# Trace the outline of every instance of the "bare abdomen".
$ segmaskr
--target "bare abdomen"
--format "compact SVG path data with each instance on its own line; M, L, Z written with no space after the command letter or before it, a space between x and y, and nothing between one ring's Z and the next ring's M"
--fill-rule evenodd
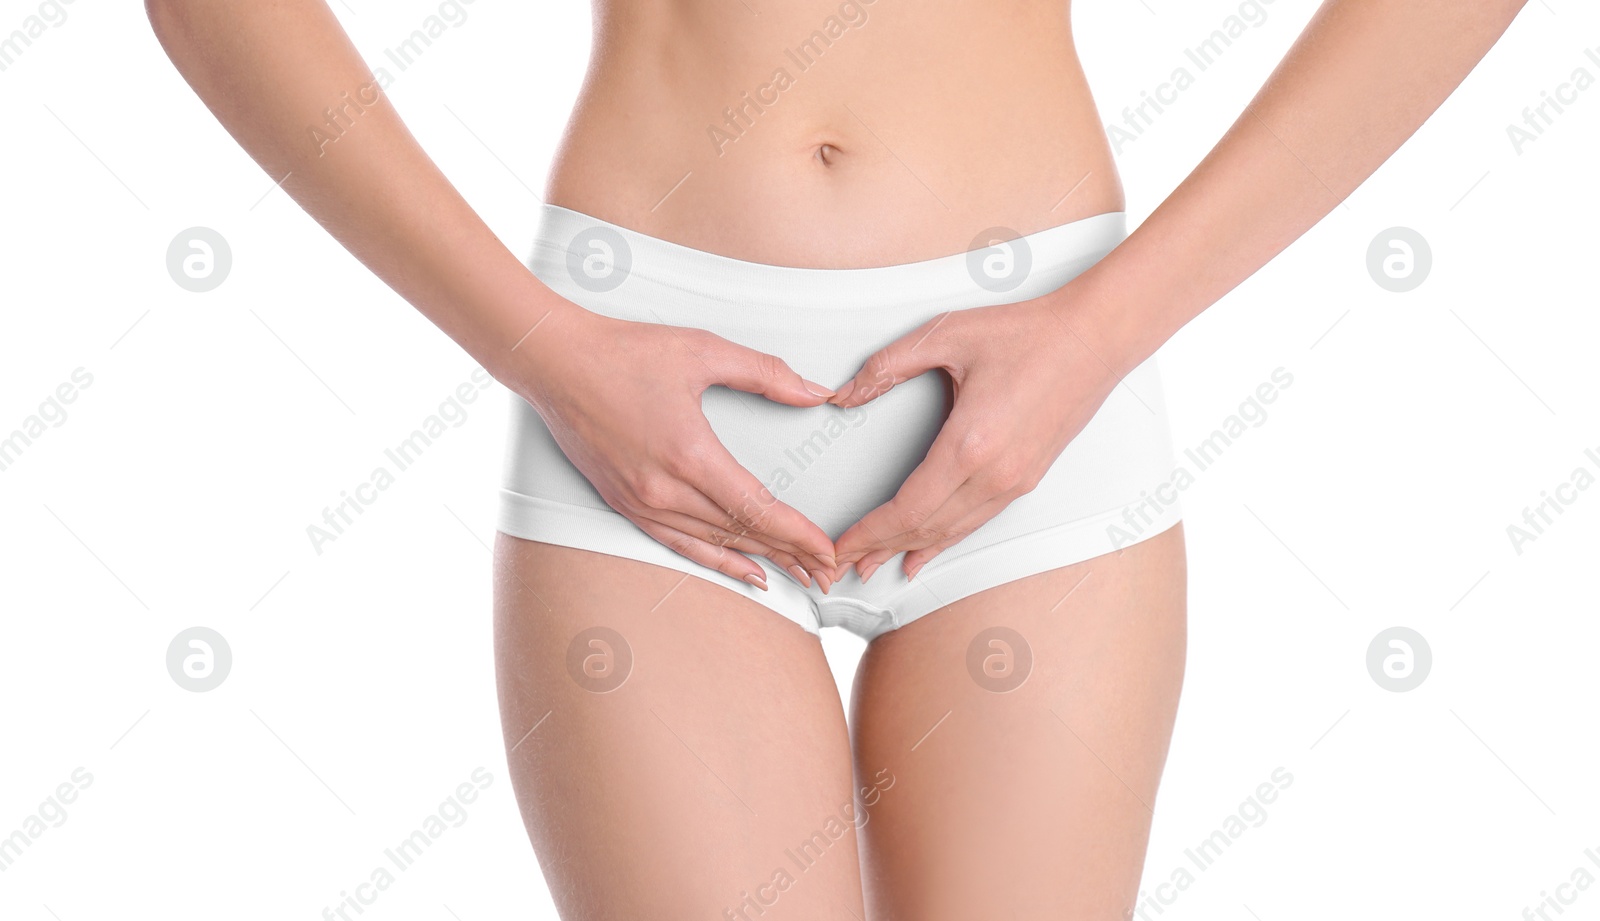
M1102 127L1075 54L1065 3L880 0L864 3L709 0L602 0L592 66L549 177L549 201L686 246L750 261L805 267L860 267L917 261L967 250L980 232L1000 226L1022 234L1123 207L1122 192Z

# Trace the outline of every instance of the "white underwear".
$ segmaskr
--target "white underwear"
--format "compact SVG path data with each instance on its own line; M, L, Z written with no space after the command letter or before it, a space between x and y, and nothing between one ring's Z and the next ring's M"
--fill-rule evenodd
M853 568L824 595L764 558L752 557L767 573L768 592L691 561L659 544L610 506L562 453L534 408L513 394L497 529L511 536L637 560L689 574L750 598L812 632L837 624L870 640L964 597L1015 580L1092 558L1160 534L1181 519L1177 499L1156 501L1148 494L1169 479L1175 467L1160 377L1153 358L1129 373L1034 489L906 580L897 554L864 585ZM837 387L854 375L869 355L942 312L1030 300L1055 290L1099 260L1127 236L1123 212L1101 214L966 253L895 266L855 269L806 269L745 262L667 242L559 206L545 205L528 266L550 289L589 311L619 319L705 329L739 344L779 356L804 378ZM928 372L855 409L791 407L717 386L705 391L702 407L712 427L732 455L783 501L808 517L834 540L867 512L891 498L924 455L949 411L942 374Z

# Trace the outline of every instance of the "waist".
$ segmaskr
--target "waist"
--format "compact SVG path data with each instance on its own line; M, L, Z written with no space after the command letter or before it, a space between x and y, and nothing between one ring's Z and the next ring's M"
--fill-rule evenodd
M1021 235L1123 208L1122 191L1108 142L1075 52L1064 3L1020 3L1008 16L995 16L988 4L952 3L931 9L902 0L840 3L806 1L765 9L757 21L727 23L727 15L688 15L699 5L608 2L617 14L601 18L590 69L549 174L547 201L661 238L750 262L806 268L861 268L921 261L964 250L985 228L1001 227Z
M595 312L621 319L706 327L755 325L800 330L811 320L827 324L822 333L836 336L865 322L884 329L908 329L945 311L1028 300L1056 290L1115 248L1127 235L1124 212L1101 213L1023 235L1012 235L1004 228L985 229L964 249L930 259L863 268L806 268L747 261L682 245L557 205L542 205L528 265L537 277L563 297ZM858 317L846 329L835 326L842 312ZM781 311L785 321L774 327L766 315Z

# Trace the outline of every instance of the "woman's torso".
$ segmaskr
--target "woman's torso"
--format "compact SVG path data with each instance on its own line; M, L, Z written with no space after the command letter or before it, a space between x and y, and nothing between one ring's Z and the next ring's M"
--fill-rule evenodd
M859 267L919 261L968 250L981 232L998 226L1023 234L1124 207L1120 181L1073 44L1067 0L595 0L595 32L590 67L548 180L549 202L687 246L754 262L807 267Z

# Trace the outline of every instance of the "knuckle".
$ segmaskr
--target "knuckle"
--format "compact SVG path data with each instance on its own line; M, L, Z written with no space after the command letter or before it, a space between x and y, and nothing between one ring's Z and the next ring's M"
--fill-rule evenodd
M722 508L723 518L720 526L731 534L741 535L747 533L749 529L741 506L736 505Z
M893 350L886 348L874 353L869 357L864 366L867 379L865 393L870 396L876 395L892 387L896 382L895 368L896 364Z
M717 547L707 553L707 558L703 564L735 579L744 578L738 561L746 559L742 555L731 552L721 547Z
M943 547L956 542L965 537L966 531L954 527L944 528L936 528L924 527L908 533L908 537L921 548L914 552L927 553L927 548Z
M770 530L774 521L774 516L770 507L752 500L747 500L741 511L740 520L748 530L764 533Z
M637 501L647 508L662 509L669 507L675 494L674 481L668 477L658 474L646 474L635 481L632 485L632 490Z
M719 547L742 549L748 542L746 536L742 533L725 529L712 528L713 535L709 541Z
M1041 470L1031 470L1019 478L1012 486L1013 498L1030 493L1039 486L1045 473Z
M956 445L954 454L957 466L961 469L970 473L985 469L994 459L994 449L991 437L983 429L973 428L963 433Z
M1021 460L1014 455L1002 454L989 459L979 472L981 482L996 493L1006 492L1021 484L1027 475Z
M694 440L689 440L666 452L658 458L657 462L664 473L677 480L691 480L703 466L708 452L703 444Z
M780 381L788 369L784 362L775 356L764 352L756 352L755 357L755 371L758 379L764 384L772 384Z
M896 511L894 522L901 532L910 532L924 529L923 525L930 513L924 509L913 507L906 507Z
M643 508L639 503L630 483L608 480L595 485L605 503L614 510L628 518L636 521L642 517Z

